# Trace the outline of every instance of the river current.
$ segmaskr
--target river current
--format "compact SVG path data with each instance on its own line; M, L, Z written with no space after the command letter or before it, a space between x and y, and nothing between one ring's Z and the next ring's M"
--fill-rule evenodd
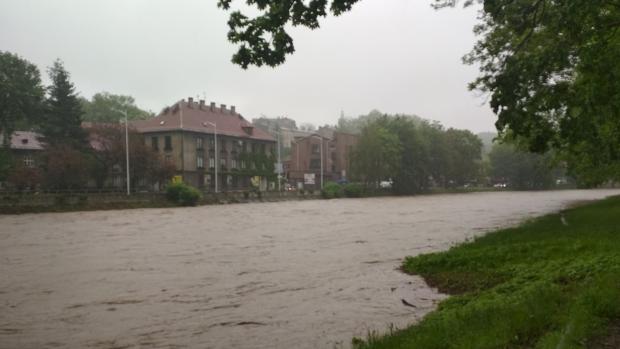
M398 270L404 256L442 250L493 229L518 223L528 218L559 210L577 202L620 194L619 190L593 190L589 191L504 192L354 199L320 200L174 208L0 216L0 348L293 348L349 348L352 336L364 337L370 332L381 333L413 323L432 310L445 296L428 287L419 277L406 275ZM404 306L402 299L415 306Z

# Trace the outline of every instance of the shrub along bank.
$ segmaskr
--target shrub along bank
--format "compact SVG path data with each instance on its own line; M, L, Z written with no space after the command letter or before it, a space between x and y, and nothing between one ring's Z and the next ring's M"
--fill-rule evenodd
M383 337L371 336L364 341L353 339L356 348L398 348L443 349L452 348L475 349L496 348L619 348L620 342L620 196L534 220L518 227L501 230L453 248L448 251L407 258L403 265L404 272L420 275L432 286L453 296L439 304L438 309L427 316L418 324Z

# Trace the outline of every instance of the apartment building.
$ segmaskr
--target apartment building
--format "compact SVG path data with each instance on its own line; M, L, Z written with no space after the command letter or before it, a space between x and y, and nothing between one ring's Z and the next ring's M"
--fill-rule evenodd
M332 131L329 138L322 134L315 133L304 137L297 138L293 141L289 158L285 163L285 175L291 185L301 188L318 189L322 186L321 178L323 178L323 182L334 181L347 181L350 169L350 157L353 150L358 141L358 136L337 131Z
M192 97L165 108L159 115L151 119L134 121L130 124L139 132L144 135L145 142L154 150L160 153L164 160L175 165L177 172L177 179L197 187L215 190L215 167L218 166L217 183L220 191L233 190L241 190L257 187L263 190L274 189L277 178L274 172L276 140L266 132L255 127L236 111L235 105L228 108L223 104L217 107L215 103L206 104L203 100L195 101Z

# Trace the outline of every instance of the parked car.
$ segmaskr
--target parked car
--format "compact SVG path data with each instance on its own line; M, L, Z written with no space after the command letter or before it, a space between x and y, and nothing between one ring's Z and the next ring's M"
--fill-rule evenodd
M392 188L393 183L391 179L387 181L381 181L379 185L381 189L387 189Z

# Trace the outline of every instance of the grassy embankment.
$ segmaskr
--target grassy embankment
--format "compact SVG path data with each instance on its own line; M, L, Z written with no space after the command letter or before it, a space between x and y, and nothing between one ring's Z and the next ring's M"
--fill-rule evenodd
M497 348L620 348L620 196L530 221L518 227L501 230L453 248L448 251L407 258L402 266L405 272L422 276L431 285L454 296L440 303L439 307L416 325L383 337L371 336L364 342L354 340L357 348L399 348L442 349L453 348L474 349Z

